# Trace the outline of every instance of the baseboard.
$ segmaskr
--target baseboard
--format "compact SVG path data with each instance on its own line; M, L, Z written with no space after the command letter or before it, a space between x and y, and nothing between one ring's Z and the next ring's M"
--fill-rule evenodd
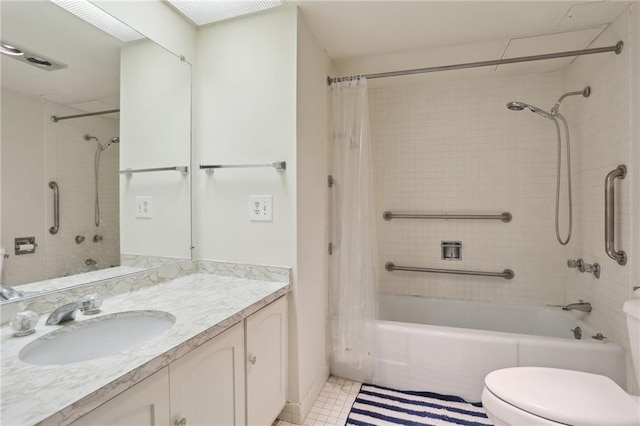
M288 402L278 417L278 419L294 424L301 425L304 421L311 409L314 403L320 394L324 385L329 378L330 370L328 363L322 370L322 371L317 377L308 393L303 399L301 403L296 403Z

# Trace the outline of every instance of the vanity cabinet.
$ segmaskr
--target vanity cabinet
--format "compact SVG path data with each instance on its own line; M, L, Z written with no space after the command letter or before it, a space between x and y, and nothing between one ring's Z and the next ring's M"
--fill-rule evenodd
M130 425L143 426L157 426L222 425L226 426L269 425L274 421L286 403L287 367L287 297L282 297L209 341L199 346L162 369L75 421L72 426Z
M283 297L245 319L246 351L247 362L246 367L247 397L247 424L251 426L258 425L270 425L277 417L284 407L286 402L287 376L287 324L287 298Z
M227 425L241 426L245 424L245 403L244 342L243 324L239 323L213 339L198 347L169 365L170 383L171 425L178 425L182 419L186 419L186 425Z
M168 367L165 367L82 417L73 423L72 426L100 426L123 425L150 426L169 426L170 415L169 392L169 374Z

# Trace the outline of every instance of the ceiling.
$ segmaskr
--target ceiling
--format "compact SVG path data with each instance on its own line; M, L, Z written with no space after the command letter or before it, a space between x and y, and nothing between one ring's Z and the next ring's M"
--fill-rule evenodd
M567 1L310 1L301 0L286 2L299 7L306 22L330 57L335 59L383 54L465 44L502 39L507 40L552 33L565 33L573 30L598 27L613 22L630 2L604 1L587 2ZM585 34L581 40L586 43L592 42L592 34ZM547 41L541 43L548 47Z
M589 2L561 1L320 1L291 0L285 4L299 7L303 18L343 75L386 71L519 56L587 48L628 6L630 2L604 1ZM119 50L123 43L47 1L1 1L2 38L67 65L66 69L48 72L17 62L2 55L2 86L86 110L110 109L118 104L119 88ZM527 63L527 72L562 70L573 58ZM519 64L509 66L512 71L517 69Z

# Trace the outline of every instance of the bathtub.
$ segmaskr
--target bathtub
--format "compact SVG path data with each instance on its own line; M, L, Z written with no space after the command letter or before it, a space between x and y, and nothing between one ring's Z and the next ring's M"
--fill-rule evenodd
M579 319L586 313L565 312L558 308L521 306L418 297L381 295L379 307L379 319L375 324L376 347L372 372L365 376L347 366L332 362L331 369L334 375L398 389L429 391L460 396L469 401L480 401L485 375L496 369L518 366L542 366L569 369L606 375L624 389L626 377L625 353L621 347L613 343L591 338L598 333ZM572 330L580 326L582 339L576 339Z

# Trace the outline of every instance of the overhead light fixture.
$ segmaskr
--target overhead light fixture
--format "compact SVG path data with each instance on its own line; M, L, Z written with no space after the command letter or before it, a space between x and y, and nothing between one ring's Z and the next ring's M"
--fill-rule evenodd
M129 42L145 38L139 33L93 4L86 0L50 0L55 4L61 7L80 18L112 36L123 42Z
M0 42L0 52L7 55L15 56L19 56L24 55L24 52L18 48L10 44L4 42Z
M51 71L62 69L67 67L67 65L40 54L33 52L28 49L13 43L0 41L0 52L7 55L11 58L23 63L34 66L42 70Z
M190 20L198 26L212 23L277 7L284 5L284 2L280 0L258 0L254 1L234 0L200 1L189 0L166 0Z

